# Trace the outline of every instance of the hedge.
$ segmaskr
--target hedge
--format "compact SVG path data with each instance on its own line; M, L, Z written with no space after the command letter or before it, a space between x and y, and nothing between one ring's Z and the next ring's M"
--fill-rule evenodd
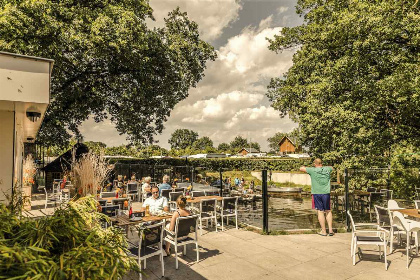
M117 163L122 164L136 164L154 166L183 166L200 167L209 170L219 171L220 169L225 170L263 170L263 169L279 171L298 171L302 165L308 166L312 164L312 159L308 158L302 159L278 159L244 158L222 158L200 159L165 158L159 159L150 158L136 159L117 159L110 159L110 163L115 164Z

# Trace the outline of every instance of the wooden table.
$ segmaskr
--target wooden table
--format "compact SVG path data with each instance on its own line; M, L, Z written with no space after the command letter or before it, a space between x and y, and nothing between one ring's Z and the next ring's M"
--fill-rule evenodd
M156 216L150 216L142 217L142 219L137 221L131 221L127 215L121 215L119 216L111 217L110 220L118 224L118 226L126 226L139 224L149 222L153 222L160 221L172 218L172 215Z
M202 196L200 197L199 197L187 199L187 203L198 203L202 200L211 199L216 199L218 201L222 201L223 199L223 197L219 196Z
M401 213L410 217L420 219L420 212L419 214L418 209L397 209L393 210L390 211L397 211Z

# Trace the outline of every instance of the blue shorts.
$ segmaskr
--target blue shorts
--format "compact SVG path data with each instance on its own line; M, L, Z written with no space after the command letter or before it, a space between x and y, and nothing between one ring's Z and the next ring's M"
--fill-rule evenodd
M318 210L323 211L330 210L330 194L312 194L312 208Z

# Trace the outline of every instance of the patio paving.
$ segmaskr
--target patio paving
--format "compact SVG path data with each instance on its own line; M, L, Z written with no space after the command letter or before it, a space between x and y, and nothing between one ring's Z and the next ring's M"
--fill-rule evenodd
M207 232L199 237L200 253L200 262L195 262L196 254L194 246L187 247L187 254L179 257L179 269L175 270L175 260L172 247L172 256L164 258L165 264L165 279L233 279L256 279L260 280L271 279L398 279L418 279L420 272L420 257L415 257L411 264L409 269L405 269L406 260L405 249L397 247L393 254L388 256L389 269L385 271L383 260L379 260L377 246L362 246L363 252L363 260L359 261L357 256L355 267L351 263L350 250L351 234L347 233L337 234L332 237L324 237L314 234L290 235L280 235L276 236L264 235L245 230L232 228L224 232ZM147 268L142 279L161 279L161 267L157 256L147 261ZM127 275L126 279L139 279L136 274Z

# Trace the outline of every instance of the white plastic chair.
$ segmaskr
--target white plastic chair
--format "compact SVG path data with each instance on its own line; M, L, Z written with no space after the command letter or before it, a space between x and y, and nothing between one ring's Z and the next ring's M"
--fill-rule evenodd
M409 262L411 247L411 234L415 232L415 243L416 253L418 256L418 248L419 244L418 239L418 233L420 230L420 222L409 220L405 218L403 214L397 211L394 211L393 218L393 225L397 225L400 227L405 231L406 235L406 244L407 266L407 270L409 267Z
M420 200L415 200L414 202L416 209L420 209Z
M54 205L54 209L57 205L57 204L61 204L61 198L62 200L61 193L62 192L59 192L53 193L49 195L47 192L46 188L44 186L45 198L45 208L43 209L46 209L48 205Z
M387 243L384 231L380 230L358 230L355 225L352 216L348 210L347 214L351 220L352 231L351 253L353 261L353 265L355 265L356 253L358 245L377 245L379 249L379 260L382 256L380 246L384 246L383 247L385 266L386 271L388 267L386 249ZM366 236L365 233L372 233L376 236ZM358 235L362 233L364 235Z
M389 200L388 201L388 209L390 210L403 209L405 208L400 207L396 201L391 199Z

